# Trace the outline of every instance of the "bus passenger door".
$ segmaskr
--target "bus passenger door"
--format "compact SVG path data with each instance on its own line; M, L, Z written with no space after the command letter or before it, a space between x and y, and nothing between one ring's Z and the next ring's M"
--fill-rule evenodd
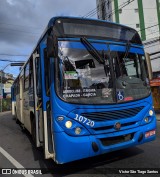
M24 124L23 113L23 74L21 73L19 78L19 82L18 85L19 83L18 90L19 93L16 98L17 99L16 110L16 114L19 121L23 124Z
M35 139L36 147L40 147L43 143L43 130L42 107L42 96L41 76L41 64L39 54L35 53L33 55L33 72L34 90L34 122L35 120L34 125L30 125L33 127L32 129L32 137L33 135L33 131L36 131L35 132ZM34 127L36 129L34 130L33 130ZM30 123L33 124L33 122Z
M23 111L23 86L24 82L24 78L23 74L20 78L20 113L21 117L20 115L21 119L22 120L20 120L22 124L24 124Z
M30 66L30 62L27 62L27 63L24 68L24 75L23 90L23 112L24 126L30 133L31 131L30 118L30 114L29 99L29 80Z
M40 55L41 67L41 71L42 91L42 104L43 116L44 134L44 149L45 157L46 159L53 158L54 156L54 145L53 140L52 123L51 109L50 102L50 60L48 59L51 59L47 57L46 44L42 43L40 45Z

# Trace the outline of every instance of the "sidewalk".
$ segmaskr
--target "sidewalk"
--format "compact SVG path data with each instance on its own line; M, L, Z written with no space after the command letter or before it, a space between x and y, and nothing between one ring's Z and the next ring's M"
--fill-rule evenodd
M2 116L8 113L11 113L11 111L3 111L5 112L0 112L0 116Z

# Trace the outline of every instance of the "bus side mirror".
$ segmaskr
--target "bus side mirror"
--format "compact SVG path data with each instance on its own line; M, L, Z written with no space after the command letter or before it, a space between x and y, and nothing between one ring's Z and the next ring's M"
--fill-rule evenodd
M53 37L49 36L47 38L47 56L48 58L52 57L57 58L58 56L58 41L56 36L54 35Z
M153 75L151 63L151 59L149 53L145 53L146 60L147 68L149 76L149 80L152 80L153 79Z

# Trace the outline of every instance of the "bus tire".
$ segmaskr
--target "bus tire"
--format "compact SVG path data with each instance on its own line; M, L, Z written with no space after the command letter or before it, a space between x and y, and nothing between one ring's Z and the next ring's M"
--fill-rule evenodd
M34 144L36 144L36 127L35 118L33 114L32 113L31 120L31 133Z

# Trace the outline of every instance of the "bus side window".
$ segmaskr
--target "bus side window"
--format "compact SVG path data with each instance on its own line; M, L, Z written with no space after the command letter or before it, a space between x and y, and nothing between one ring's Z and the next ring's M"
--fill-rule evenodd
M42 91L41 86L41 71L40 62L40 58L36 58L35 61L35 63L36 67L35 65L36 69L36 83L37 89L36 87L37 91L37 94L40 98L41 96L41 89Z
M18 94L18 80L17 78L16 85L16 92L15 92L17 96Z
M29 75L29 88L33 88L33 60L31 58L30 62L30 66Z
M16 91L17 93L16 89L17 85L17 81L15 81L14 86L14 99L16 96Z
M25 91L28 90L29 86L29 61L25 67L24 80L24 89Z

